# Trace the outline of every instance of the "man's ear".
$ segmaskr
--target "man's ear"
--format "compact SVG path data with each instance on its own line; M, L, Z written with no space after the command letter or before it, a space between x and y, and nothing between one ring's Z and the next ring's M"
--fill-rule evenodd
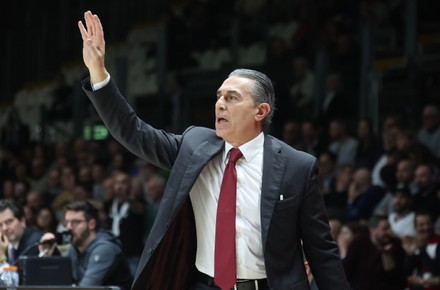
M259 103L257 107L257 113L255 116L255 120L257 121L261 121L265 119L266 117L270 112L271 108L269 104L267 103Z
M88 223L90 229L95 230L97 225L97 223L96 219L93 218L89 220Z

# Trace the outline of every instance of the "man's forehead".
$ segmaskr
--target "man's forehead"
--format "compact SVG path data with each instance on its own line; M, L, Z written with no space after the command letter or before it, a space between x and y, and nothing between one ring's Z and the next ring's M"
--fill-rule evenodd
M79 211L67 210L65 213L65 218L69 217L72 218L81 218L85 217L84 213L83 211Z
M11 209L8 208L0 212L0 222L2 222L6 220L11 218L15 218L14 214Z
M248 78L236 76L231 76L226 79L222 84L218 90L218 92L221 91L229 91L227 90L234 91L238 91L248 89L251 84L252 86L253 80Z

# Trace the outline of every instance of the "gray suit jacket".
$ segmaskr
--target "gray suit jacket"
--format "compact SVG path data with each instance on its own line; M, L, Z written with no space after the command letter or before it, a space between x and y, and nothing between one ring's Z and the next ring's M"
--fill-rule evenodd
M139 119L134 111L127 103L113 82L98 91L92 92L88 80L84 80L83 88L111 133L120 143L137 156L171 172L157 217L145 246L137 271L132 289L186 289L192 282L194 270L195 237L192 211L189 201L189 192L205 165L224 148L224 141L217 137L214 130L200 127L190 127L181 135L170 134L156 129ZM263 177L261 197L261 230L267 278L271 289L309 289L303 261L305 254L320 290L332 289L343 290L348 288L336 245L332 240L323 202L319 190L317 177L318 167L316 159L310 155L293 149L272 136L266 135L264 144Z

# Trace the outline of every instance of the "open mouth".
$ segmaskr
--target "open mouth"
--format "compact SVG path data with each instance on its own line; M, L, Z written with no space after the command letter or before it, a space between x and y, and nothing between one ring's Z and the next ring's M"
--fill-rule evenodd
M227 122L228 121L224 118L217 118L217 123L220 124Z

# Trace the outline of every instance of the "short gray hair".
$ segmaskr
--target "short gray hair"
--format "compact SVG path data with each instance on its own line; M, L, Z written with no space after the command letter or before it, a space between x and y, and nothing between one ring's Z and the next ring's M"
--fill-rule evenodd
M275 109L275 95L274 88L272 82L265 74L255 70L247 69L236 69L229 74L229 77L235 76L236 77L248 78L254 81L254 85L249 92L257 105L263 103L268 103L271 109L269 113L263 121L263 127L268 128L272 121L273 116Z

